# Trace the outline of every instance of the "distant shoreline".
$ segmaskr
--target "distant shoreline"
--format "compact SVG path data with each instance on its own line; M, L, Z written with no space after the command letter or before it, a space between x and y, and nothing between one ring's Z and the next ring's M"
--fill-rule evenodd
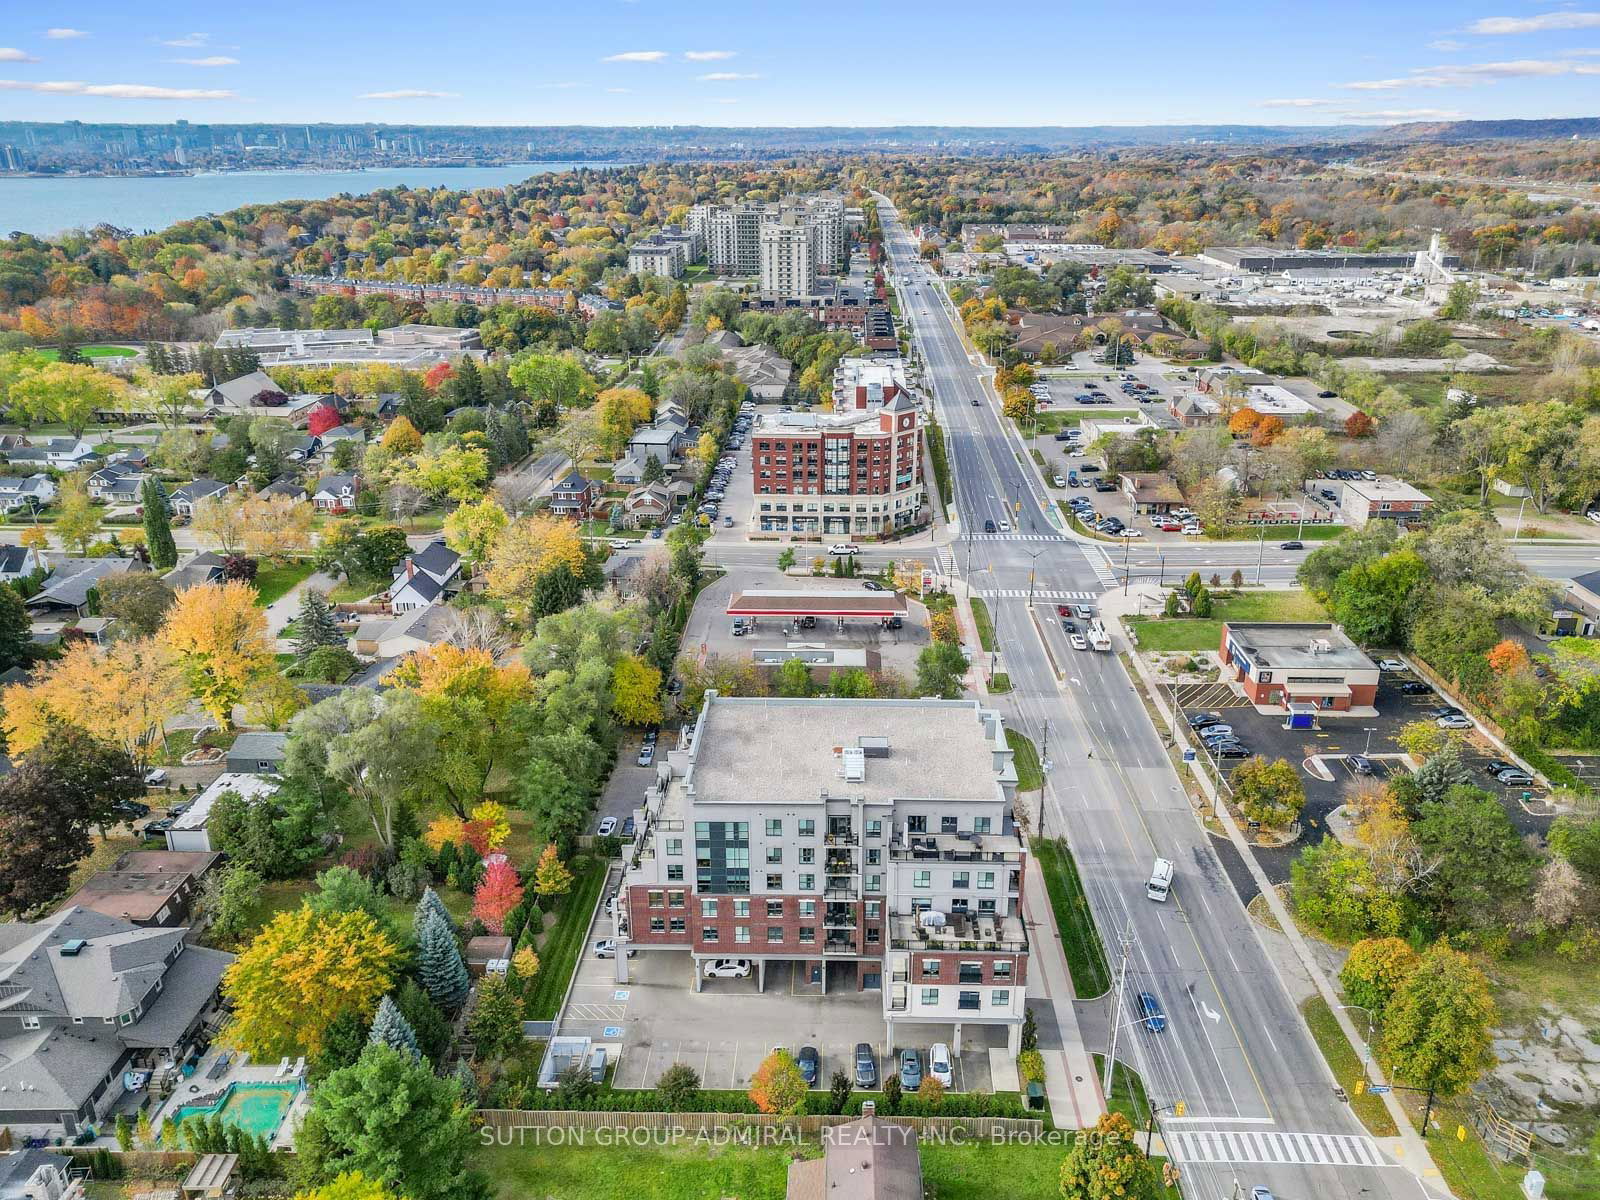
M597 160L574 158L541 162L512 160L498 162L373 164L365 166L301 166L269 167L232 170L199 170L191 169L123 171L47 172L0 172L0 179L13 180L35 179L39 180L211 178L293 175L309 176L395 170L465 170L557 164L579 166L614 167L633 165L632 160Z

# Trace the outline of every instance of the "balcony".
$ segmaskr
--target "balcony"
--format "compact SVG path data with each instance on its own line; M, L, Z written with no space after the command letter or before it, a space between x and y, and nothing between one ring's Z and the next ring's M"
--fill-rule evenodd
M948 834L908 834L897 830L889 846L890 859L895 861L981 863L1020 862L1024 849L1019 839L1013 835L964 833Z
M829 937L824 940L823 947L824 954L857 954L857 946L853 940Z
M830 832L825 835L824 844L829 847L859 847L859 835L851 830L843 832Z
M896 950L1025 954L1029 949L1026 928L1017 916L948 914L942 927L929 928L920 922L915 915L895 915L890 918L890 945Z
M848 856L830 853L827 857L824 864L825 872L831 877L851 876L859 873L854 859Z
M831 906L825 911L823 922L824 928L854 930L857 926L857 920L853 907L845 906Z

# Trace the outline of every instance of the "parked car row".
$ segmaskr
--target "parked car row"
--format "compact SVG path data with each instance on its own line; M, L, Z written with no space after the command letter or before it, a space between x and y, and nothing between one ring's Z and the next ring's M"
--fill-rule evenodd
M1248 758L1255 752L1239 740L1232 726L1224 722L1219 714L1207 712L1190 715L1187 719L1189 726L1196 734L1205 749L1216 759Z

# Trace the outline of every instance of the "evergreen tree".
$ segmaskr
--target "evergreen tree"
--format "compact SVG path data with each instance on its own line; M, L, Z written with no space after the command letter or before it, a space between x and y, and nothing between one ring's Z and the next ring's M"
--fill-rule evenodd
M295 652L298 657L304 658L320 647L329 646L343 646L344 640L337 628L332 610L324 594L308 587L303 593L296 624Z
M479 1089L476 1077L467 1061L463 1059L458 1061L454 1076L461 1089L463 1106L473 1108L477 1107L479 1100Z
M454 923L448 910L432 887L428 887L420 898L414 911L414 926L420 931L427 915L430 911L441 918L449 929L454 930ZM445 843L449 847L454 849L453 843Z
M353 1065L359 1058L368 1043L366 1022L355 1009L346 1009L335 1018L326 1032L322 1050L312 1063L312 1076L317 1079L323 1078L335 1071Z
M171 530L169 501L164 487L159 479L152 475L145 480L141 490L144 528L151 566L158 571L167 571L177 565L177 551Z
M385 995L380 1002L369 1033L369 1043L388 1045L415 1058L421 1054L415 1033L390 995Z
M446 920L430 910L417 927L418 949L418 973L423 986L434 1003L447 1013L458 1012L466 999L470 988L470 981L451 927Z
M0 587L0 671L27 663L31 657L31 620L24 606L22 596L12 587Z

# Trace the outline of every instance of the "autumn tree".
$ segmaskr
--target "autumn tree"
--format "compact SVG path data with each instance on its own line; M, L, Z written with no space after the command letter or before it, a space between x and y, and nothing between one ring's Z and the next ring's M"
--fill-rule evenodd
M477 999L470 1018L469 1031L479 1059L491 1059L505 1057L522 1045L524 1038L523 1030L524 1008L522 999L512 988L504 975L492 975L484 978L479 985Z
M1280 759L1269 762L1258 755L1247 760L1232 772L1230 780L1235 802L1247 818L1270 828L1285 826L1297 818L1306 797L1295 767L1286 760Z
M628 725L643 726L659 723L662 718L660 691L662 679L661 672L634 655L626 655L619 659L614 668L612 685L613 709L619 720Z
M55 531L64 546L76 546L80 554L86 554L90 545L100 533L103 523L102 510L93 505L80 483L73 481L62 487L59 497Z
M1074 1139L1060 1170L1060 1191L1065 1200L1159 1200L1165 1193L1156 1170L1138 1145L1137 1130L1131 1121L1122 1113L1106 1113L1099 1118L1090 1134Z
M541 898L566 894L570 889L574 881L572 873L561 861L555 845L551 843L546 845L535 868L534 879L534 890Z
M298 909L279 913L234 961L223 975L223 987L234 1012L226 1034L230 1042L259 1060L302 1055L315 1058L332 1021L348 1010L369 1019L392 985L401 960L398 948L365 911L319 913L306 903Z
M28 373L9 387L9 402L35 424L59 423L65 425L74 437L80 437L98 410L122 410L128 391L127 384L118 377L89 365L59 361L48 363Z
M160 641L176 654L189 675L191 690L222 731L231 727L233 706L241 701L250 681L273 664L264 610L257 606L255 588L238 580L192 586L179 593L160 634Z
M597 397L595 407L600 447L608 457L615 458L625 449L629 438L638 426L650 420L652 405L649 395L637 389L624 387L604 390Z
M16 684L4 691L3 722L8 749L14 755L30 751L48 738L53 727L62 723L92 730L141 762L163 741L166 722L183 710L188 693L184 671L175 654L159 641L129 638L117 641L103 650L84 642L71 643L58 659L39 668L30 684Z
M380 447L389 454L400 457L417 453L423 446L423 439L421 434L407 417L403 414L396 417L385 432L379 442Z
M1429 949L1393 994L1388 1006L1381 1045L1382 1060L1397 1078L1447 1097L1465 1093L1492 1062L1491 1044L1497 1013L1485 976L1466 955L1441 942Z
M489 864L482 880L474 894L473 913L491 933L503 934L506 916L522 899L524 892L516 871L508 861L496 861Z
M509 615L518 622L526 624L533 613L533 598L537 580L550 571L564 567L575 575L581 575L586 570L587 558L577 527L572 523L545 516L530 516L505 526L489 555L485 580L488 595L504 604Z
M759 1111L766 1114L793 1115L799 1112L805 1103L809 1088L798 1065L787 1050L780 1048L772 1051L762 1062L753 1075L748 1095Z
M281 561L310 549L314 511L309 502L284 495L251 496L243 505L243 548L253 556Z
M1420 958L1407 941L1397 937L1362 939L1353 946L1340 974L1340 981L1347 999L1353 1004L1369 1009L1377 1022L1383 1020L1385 1009L1396 992L1417 968Z
M226 556L235 556L243 550L246 529L245 514L246 497L240 493L229 492L200 500L195 505L189 525L195 536L215 546L220 553Z
M476 563L486 560L509 521L506 511L497 500L491 497L485 497L476 503L464 503L458 506L445 518L443 529L446 544L469 562Z

